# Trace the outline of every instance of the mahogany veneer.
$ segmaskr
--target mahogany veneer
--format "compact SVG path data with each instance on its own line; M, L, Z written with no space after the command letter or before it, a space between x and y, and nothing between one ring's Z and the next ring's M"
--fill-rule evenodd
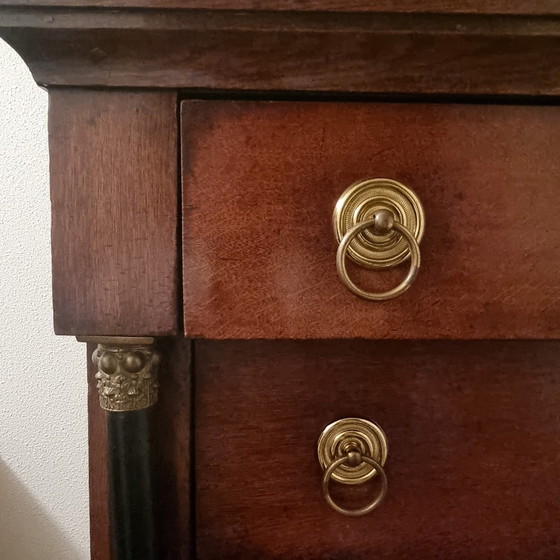
M560 475L560 422L556 407L560 386L560 345L556 342L376 342L372 341L300 342L200 342L196 344L196 403L197 557L206 560L289 560L396 559L521 560L529 557L541 560L557 558L560 552L560 488L557 481ZM322 498L320 469L316 456L316 440L325 424L334 419L356 416L376 420L389 436L389 454L386 466L390 488L385 503L369 517L349 518L333 513ZM375 490L375 482L339 489L337 499L350 508L365 503Z
M55 90L50 94L49 123L52 215L54 324L57 334L119 335L171 335L177 333L177 210L176 95L168 92L84 92L80 90Z
M317 0L0 0L0 35L22 55L38 84L49 89L54 317L56 331L98 343L90 373L90 457L91 553L93 560L326 560L359 559L556 560L560 557L559 508L559 293L560 109L560 6L557 1ZM405 295L388 303L365 302L350 294L337 278L331 216L335 201L350 183L368 177L390 177L410 185L424 203L427 219L419 278ZM377 421L389 437L388 498L376 511L363 518L347 518L329 508L323 497L315 444L323 426L348 415ZM375 487L373 483L351 488L331 487L334 498L345 506L363 505ZM383 274L352 269L360 285L389 287L404 275L404 268ZM156 405L158 363L160 395Z
M560 167L557 156L560 139L560 109L556 107L529 107L445 104L210 102L185 101L181 112L184 162L183 241L185 330L188 336L207 338L557 338L560 334L560 291L557 274L560 251L560 230L557 226L560 203ZM336 245L331 218L334 205L345 188L357 180L374 177L388 177L403 182L417 193L426 211L426 232L421 244L422 264L418 278L406 295L376 304L357 298L346 289L337 276L335 262ZM406 262L397 270L377 272L352 268L352 274L360 285L376 292L398 284L409 266Z

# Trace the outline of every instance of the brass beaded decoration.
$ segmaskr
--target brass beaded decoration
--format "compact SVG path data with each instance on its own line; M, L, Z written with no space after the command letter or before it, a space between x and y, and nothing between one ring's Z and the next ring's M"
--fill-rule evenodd
M93 363L97 366L98 370L95 376L97 380L97 387L99 392L100 406L107 411L118 412L140 410L153 405L157 402L159 385L157 380L157 376L160 359L159 355L151 345L121 345L99 344L92 356Z

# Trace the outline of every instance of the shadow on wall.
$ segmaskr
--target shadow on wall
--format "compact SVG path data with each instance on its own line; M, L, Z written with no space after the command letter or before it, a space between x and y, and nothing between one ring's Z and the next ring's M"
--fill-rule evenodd
M5 513L0 523L0 559L5 560L74 560L81 557L78 552L60 529L52 521L52 514L41 507L13 473L4 463L0 460L0 508Z

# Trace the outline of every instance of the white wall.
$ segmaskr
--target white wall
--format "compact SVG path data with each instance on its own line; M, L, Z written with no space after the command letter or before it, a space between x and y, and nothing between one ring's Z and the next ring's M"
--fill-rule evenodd
M52 327L49 232L50 228L47 137L47 93L35 85L25 65L12 49L0 40L0 559L5 560L83 560L89 558L87 464L86 364L85 347L70 337L54 337Z

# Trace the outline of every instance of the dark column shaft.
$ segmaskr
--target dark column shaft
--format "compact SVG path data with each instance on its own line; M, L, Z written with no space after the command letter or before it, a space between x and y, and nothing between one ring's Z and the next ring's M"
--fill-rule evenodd
M152 462L150 452L150 425L151 407L142 410L126 412L108 412L110 512L111 518L111 528L112 560L157 560L157 549L154 511Z

